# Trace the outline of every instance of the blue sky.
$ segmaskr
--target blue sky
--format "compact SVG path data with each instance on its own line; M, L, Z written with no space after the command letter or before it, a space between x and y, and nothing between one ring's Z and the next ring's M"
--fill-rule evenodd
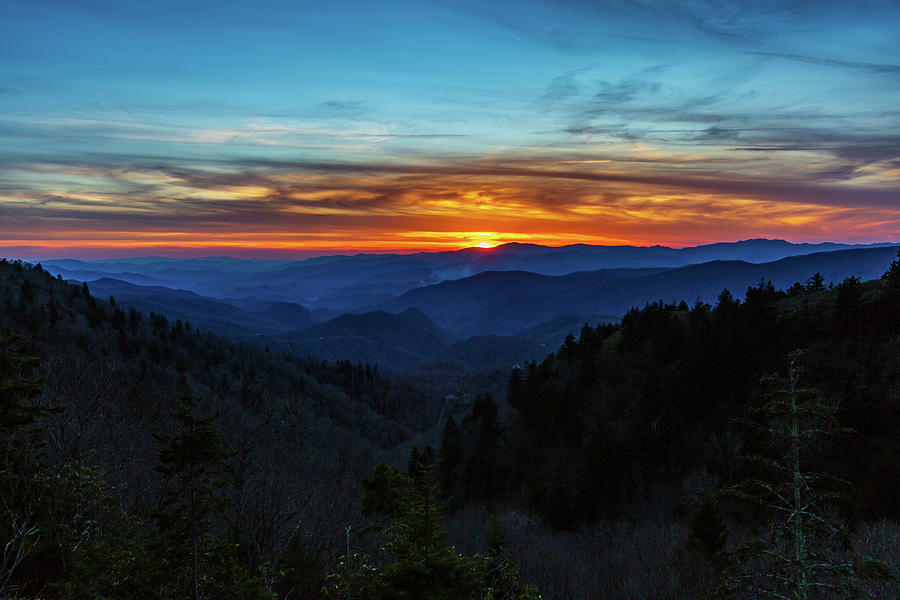
M689 244L750 237L780 237L797 240L881 241L900 237L900 4L893 2L680 2L647 0L626 2L217 2L6 2L0 26L0 246L20 252L161 251L195 248L254 252L347 249L438 248L507 241Z

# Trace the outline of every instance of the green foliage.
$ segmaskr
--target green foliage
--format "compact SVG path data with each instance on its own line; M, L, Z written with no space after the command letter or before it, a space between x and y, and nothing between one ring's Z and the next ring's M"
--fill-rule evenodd
M807 280L805 288L807 292L816 292L825 289L824 278L820 272L816 272Z
M287 547L280 557L278 563L278 576L274 589L279 598L302 598L306 600L315 600L323 597L322 589L325 585L325 577L328 567L320 552L315 548L310 546L309 540L296 531L291 537Z
M48 415L62 410L58 407L53 407L35 402L42 392L42 382L35 374L40 360L32 354L28 344L23 339L8 328L3 328L0 332L0 433L7 435Z
M41 508L45 515L41 520L41 543L32 558L43 567L52 588L62 597L80 600L107 598L156 598L159 590L164 587L168 577L164 564L152 551L152 534L145 525L126 512L116 492L103 479L99 469L69 463L57 471L43 476L39 484L45 488L46 505ZM56 565L56 571L47 574L46 565Z
M476 583L463 558L447 545L446 536L441 525L441 501L438 486L431 481L431 472L410 487L402 505L402 512L390 524L387 530L384 550L392 559L381 570L375 584L382 598L413 599L445 599L470 597L474 592Z
M765 438L765 454L749 455L753 476L723 491L720 497L752 505L759 513L765 535L752 537L729 549L729 566L724 571L718 596L738 598L778 598L801 600L819 597L820 590L827 589L830 597L853 598L863 594L862 581L871 576L887 573L885 566L873 561L860 561L850 552L847 532L842 527L836 506L844 497L850 484L830 474L810 471L808 467L811 457L835 436L848 433L837 426L836 406L823 401L819 392L800 384L802 352L794 352L792 356L787 379L770 378L765 404L753 412L748 424Z
M882 279L886 280L891 286L900 286L900 250L897 250L897 258L893 260L889 266L887 271L882 275Z
M689 543L697 548L716 566L720 563L721 554L725 547L727 540L724 519L713 498L707 496L690 518L689 525L690 536Z
M463 458L462 437L461 432L453 416L450 416L444 426L441 445L439 451L439 469L441 486L447 496L452 496L454 492L455 474L462 462Z
M194 598L208 597L263 598L262 581L236 560L238 546L220 533L221 525L218 518L225 504L219 492L225 484L221 474L223 461L233 455L225 442L212 427L215 416L202 414L197 411L197 401L192 395L184 393L174 411L175 429L172 433L155 433L160 446L158 471L166 478L158 507L154 512L164 543L164 552L177 585L171 594L175 597Z
M412 484L412 479L402 474L394 467L385 462L380 462L373 471L361 480L361 486L364 492L361 504L362 514L368 516L396 517L403 508L403 500L407 495Z
M367 485L367 495L374 489L381 498L399 498L398 508L384 531L385 542L377 559L354 554L342 557L335 572L328 576L323 590L326 597L343 600L480 600L488 598L516 600L536 600L540 597L533 588L520 582L517 570L505 556L482 556L466 557L447 544L446 535L441 525L442 509L441 495L431 466L425 466L423 476L407 480L395 470L380 464L368 482L379 481L378 487ZM398 487L390 492L383 488L391 481Z
M101 470L74 462L59 464L50 462L38 435L19 436L16 430L35 423L60 409L35 402L41 391L41 382L32 375L39 363L18 336L5 330L0 342L2 406L2 428L6 431L0 443L0 496L2 503L0 538L4 544L0 566L0 595L35 593L43 589L72 599L119 598L151 598L156 583L161 580L160 564L149 552L149 535L144 526L125 511L116 490L105 481Z
M845 338L854 338L859 332L862 308L862 287L859 279L854 277L847 277L837 287L837 295L835 301L834 327L839 335Z
M207 491L198 501L213 507L197 527L198 586L207 597L264 597L270 589L281 597L315 598L344 541L342 524L360 517L341 502L374 455L438 421L448 371L434 377L434 393L421 391L421 380L360 364L292 357L221 339L160 315L141 315L120 299L115 307L26 264L2 262L0 266L0 322L20 336L1 364L4 399L13 398L0 437L2 448L0 546L17 566L0 579L1 595L118 598L191 597L192 537L184 514L148 520L164 477L177 498L161 509L184 508L183 462L174 453L167 468L155 472L152 430L166 428L179 381L206 397L215 396L221 414L215 425L242 451L221 470L211 462ZM839 408L835 416L861 434L808 454L807 472L830 471L850 480L861 496L859 505L824 502L829 518L839 509L852 519L896 517L900 432L900 295L891 296L900 256L881 282L854 282L810 293L801 285L784 294L765 281L747 290L745 301L725 293L716 306L655 303L630 312L620 325L586 326L559 353L512 373L507 405L480 395L465 419L447 421L436 470L454 511L470 500L537 514L553 527L571 529L605 516L639 520L650 514L675 519L716 483L736 480L728 456L743 444L771 460L775 447L763 446L763 432L729 443L725 435L733 418L761 400L760 375L777 370L797 344L810 347L805 363L823 393ZM505 549L502 530L495 522L482 555L460 557L438 552L429 561L465 564L456 593L465 598L472 575L476 597L511 597L523 587ZM387 566L401 561L385 548L347 558L333 575L351 580L346 597L399 597L405 582L430 581L412 565L396 565L397 581L380 587ZM407 507L414 488L424 483L421 452L409 478L390 468L364 486L372 528L386 537L398 519L414 524ZM701 505L689 522L694 539L715 562L723 531L717 511ZM745 469L758 479L785 475L761 459ZM68 404L66 414L51 420L41 407L48 401ZM497 370L474 388L495 390L507 374ZM852 578L883 572L877 563L857 563ZM809 483L824 494L841 487L824 477ZM840 535L827 549L836 558L847 558ZM754 505L740 517L765 516L765 508ZM769 529L755 532L767 544ZM183 424L174 417L173 437ZM365 537L371 548L382 537ZM458 397L474 389L466 382Z

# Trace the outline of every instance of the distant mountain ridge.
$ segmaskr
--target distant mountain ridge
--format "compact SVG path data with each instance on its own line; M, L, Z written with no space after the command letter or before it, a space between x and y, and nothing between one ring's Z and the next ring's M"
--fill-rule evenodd
M410 308L398 314L381 311L362 313L349 313L304 329L279 336L278 339L284 347L295 353L306 354L332 360L346 360L385 364L395 368L408 366L428 360L444 348L451 340L451 336L420 311L414 308Z
M404 254L366 254L325 256L303 260L271 260L216 257L183 259L165 258L145 258L87 261L68 259L42 261L44 268L69 280L88 281L108 277L140 285L155 285L188 290L213 298L233 300L252 299L299 303L311 309L331 311L331 316L369 308L415 288L492 271L527 271L538 274L556 276L577 272L609 269L674 268L716 260L739 260L752 263L768 262L791 256L820 252L883 247L889 243L854 245L832 243L814 244L795 244L782 240L753 239L681 248L658 246L600 246L581 244L553 247L522 243L511 243L491 248L468 248L463 250Z
M895 245L876 248L824 252L790 257L767 263L720 260L629 277L622 271L597 271L579 272L557 277L521 272L490 272L412 290L382 305L381 309L395 312L414 307L428 315L453 335L461 337L472 335L513 335L562 314L622 314L629 309L658 299L677 302L681 300L712 302L725 287L741 298L747 288L764 280L771 280L776 287L785 288L819 271L827 281L838 282L851 275L864 280L880 277L897 253Z
M99 297L114 297L118 303L146 312L154 312L166 315L170 318L188 321L194 326L224 335L243 337L264 334L278 334L287 329L297 329L309 326L319 320L306 308L296 303L280 302L257 302L255 309L242 308L217 299L204 296L191 291L160 286L143 286L107 277L88 282L90 291Z
M613 321L630 309L657 300L671 302L700 300L712 303L725 287L741 298L748 287L767 279L781 289L821 271L826 281L839 282L849 276L870 279L880 277L895 256L897 246L879 245L871 248L833 249L842 245L826 244L829 251L795 255L760 264L745 260L721 259L680 266L645 266L582 270L556 275L514 269L478 270L488 264L507 266L530 262L538 266L560 256L569 268L590 255L612 254L639 264L646 250L675 263L711 255L757 257L816 248L824 245L794 245L784 241L750 240L741 243L679 249L575 246L555 248L513 243L491 250L478 249L417 255L358 255L354 257L322 257L305 261L243 261L236 259L191 259L183 269L174 260L103 263L148 281L182 278L186 286L138 285L106 276L88 282L92 291L101 296L115 296L120 304L189 321L196 327L235 337L257 340L291 352L333 360L353 359L399 369L429 361L456 361L471 365L508 362L515 356L532 358L586 322ZM215 273L232 265L239 267L231 275L230 295L211 296L202 292L215 283ZM476 270L473 275L433 282L412 279L436 274ZM294 299L302 290L323 292L309 308ZM156 265L144 274L133 270L142 264ZM68 261L65 266L84 273L83 265Z

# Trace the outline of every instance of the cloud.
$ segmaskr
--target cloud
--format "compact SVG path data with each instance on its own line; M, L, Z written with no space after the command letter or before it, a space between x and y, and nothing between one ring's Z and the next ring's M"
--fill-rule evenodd
M48 193L22 182L18 190L4 192L0 202L4 216L39 222L74 221L97 224L114 222L149 229L270 228L274 230L377 221L428 221L437 219L471 221L490 219L499 231L517 222L588 222L596 212L625 215L643 198L640 220L647 220L654 207L660 215L688 226L702 211L685 211L695 200L706 206L709 219L719 219L736 202L772 207L804 206L810 209L875 210L900 215L896 187L836 186L830 182L855 176L857 167L840 164L778 180L727 172L728 164L706 164L700 159L687 171L651 159L645 163L650 169L633 169L634 163L599 162L584 164L508 157L504 159L403 164L260 160L252 159L229 161L215 166L155 164L114 165L65 165L57 170L86 178L81 187L68 194ZM103 181L113 189L97 194L95 181ZM655 199L679 197L660 206ZM43 186L53 189L52 176Z
M582 91L574 73L568 73L554 78L546 87L541 97L540 101L545 107L549 107L556 103L578 95Z
M895 75L900 75L900 65L887 63L883 64L875 63L851 61L786 53L765 51L746 51L747 54L775 58L823 66L861 70L873 73L881 73Z

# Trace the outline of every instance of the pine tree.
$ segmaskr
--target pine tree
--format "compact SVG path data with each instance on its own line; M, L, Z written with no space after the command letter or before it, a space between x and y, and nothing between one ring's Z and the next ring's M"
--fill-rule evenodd
M805 288L807 292L814 292L819 291L825 289L824 281L824 277L820 272L816 272L807 280Z
M497 407L489 394L486 393L477 397L470 412L465 418L464 423L471 433L474 440L474 452L467 462L464 473L464 479L468 496L492 501L499 493L502 483L502 474L498 460L498 451L500 432Z
M35 375L40 360L32 354L29 345L19 336L7 328L0 332L0 435L7 436L22 427L31 424L48 415L61 410L61 408L37 403L36 400L42 392L42 380Z
M387 531L385 549L393 559L383 570L379 578L378 585L383 598L451 599L472 597L477 585L461 557L448 545L441 524L442 507L439 490L430 467L426 467L426 475L413 483L405 502L403 512L391 524Z
M897 251L897 258L892 261L887 271L882 275L882 279L886 280L893 285L900 285L900 248Z
M361 480L361 486L364 492L361 502L361 512L367 516L378 516L395 517L400 511L403 499L412 483L410 478L402 474L395 468L385 462L381 462L374 468L372 472Z
M517 568L506 555L500 534L495 531L490 555L463 556L447 543L446 534L441 525L443 505L433 466L424 467L420 477L414 479L403 475L395 468L383 463L361 482L364 489L363 514L391 517L383 530L385 542L378 558L349 554L340 559L337 571L327 576L323 592L326 597L341 600L484 600L488 599L523 600L540 600L537 590L520 582Z
M414 446L409 457L407 469L407 475L412 478L415 478L419 472L422 464L422 459L421 454L417 446Z
M836 407L823 401L817 390L800 385L802 352L792 352L788 378L769 378L770 388L765 403L747 424L766 440L766 453L747 457L755 475L723 491L720 496L722 501L732 500L753 505L764 517L765 537L756 537L732 547L727 552L730 564L724 571L719 597L747 599L770 598L793 600L826 597L854 598L862 595L861 581L893 577L883 563L859 560L849 549L849 537L840 522L836 506L844 497L849 484L833 475L808 471L809 458L832 438L848 432L838 427L835 416Z
M154 433L160 445L158 470L166 479L159 506L155 513L161 531L168 541L176 565L185 558L189 564L191 593L187 596L198 600L201 596L201 540L211 529L211 519L219 506L215 492L223 484L219 470L222 462L231 455L231 451L212 426L215 416L197 413L197 400L186 392L181 398L173 413L177 429L172 433ZM184 542L189 542L189 547L184 548Z
M524 379L522 370L517 364L511 371L507 389L507 401L513 408L521 409L524 392Z
M886 284L879 300L879 304L882 321L888 325L892 331L897 331L900 327L900 250L898 250L896 259L892 261L888 269L882 276Z
M862 303L862 288L860 280L855 277L847 277L837 287L837 295L835 301L834 328L837 333L843 337L855 337L858 332L860 324Z
M448 496L453 494L454 489L453 473L462 462L463 457L461 432L452 414L448 419L444 427L441 445L439 451L440 478L442 488Z

